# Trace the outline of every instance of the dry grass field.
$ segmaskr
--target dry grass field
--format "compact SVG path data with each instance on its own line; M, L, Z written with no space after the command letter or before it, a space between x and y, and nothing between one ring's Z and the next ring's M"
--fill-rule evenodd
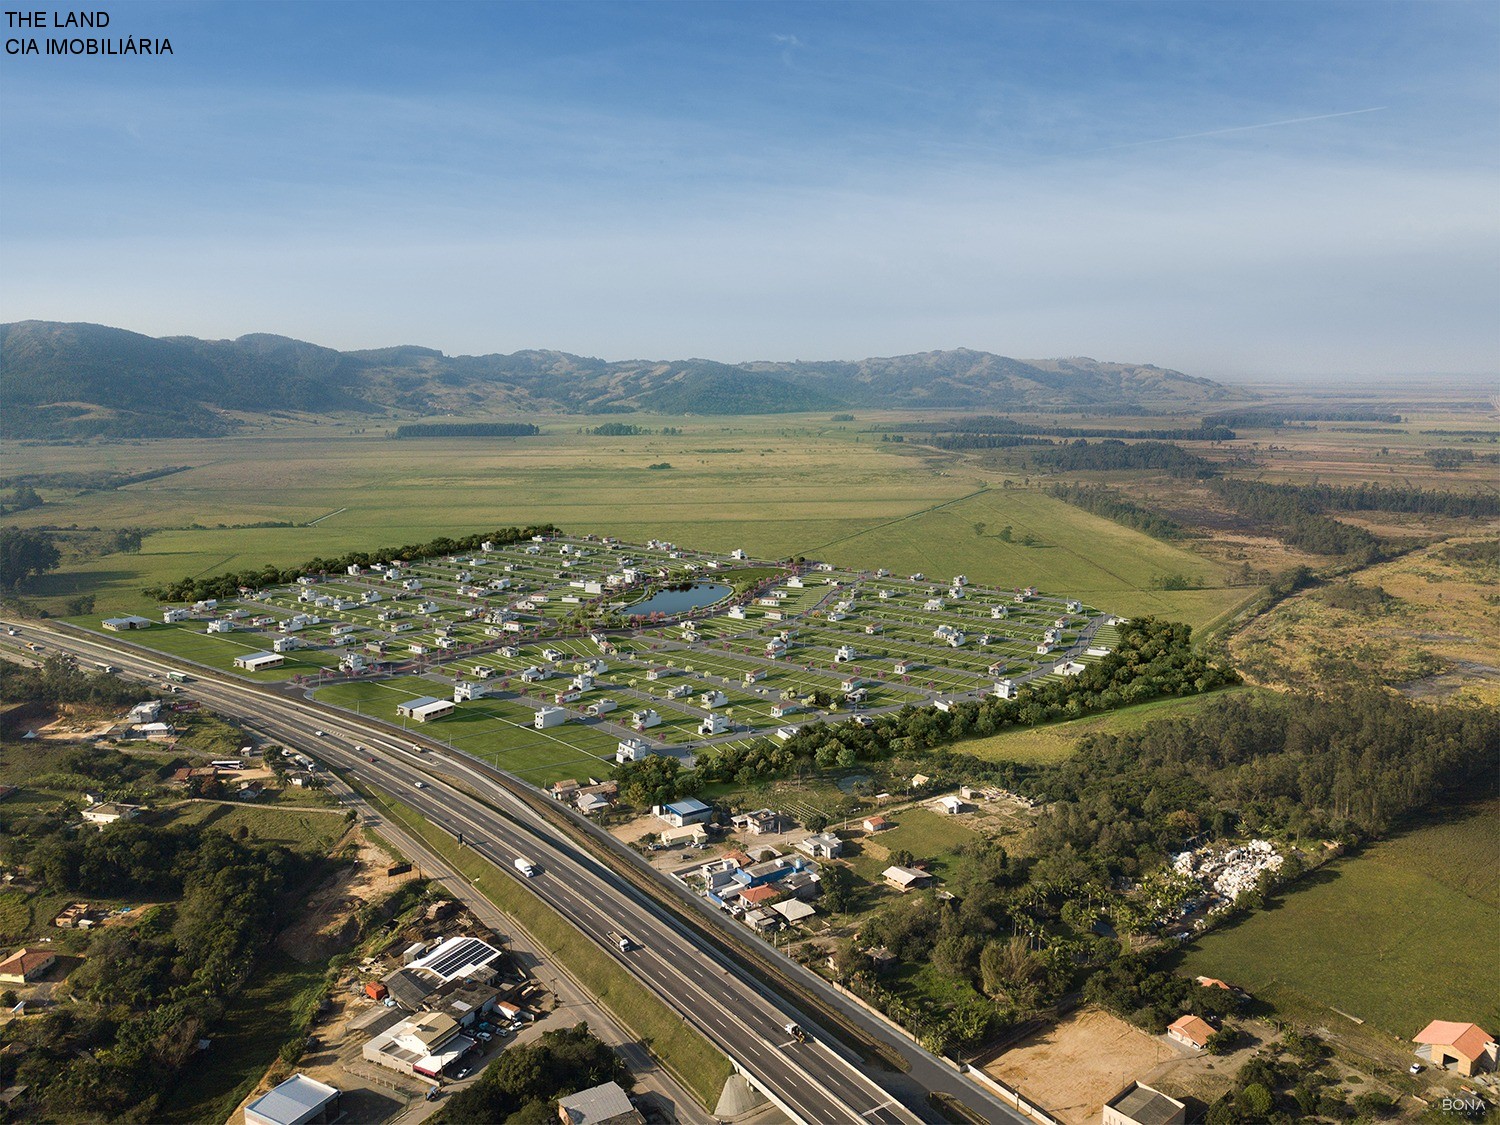
M1496 570L1446 558L1447 545L1439 545L1363 570L1349 580L1348 588L1320 589L1294 596L1251 623L1231 640L1230 649L1239 667L1252 679L1275 686L1374 683L1391 686L1417 696L1455 696L1490 701L1500 700L1500 599L1496 595Z

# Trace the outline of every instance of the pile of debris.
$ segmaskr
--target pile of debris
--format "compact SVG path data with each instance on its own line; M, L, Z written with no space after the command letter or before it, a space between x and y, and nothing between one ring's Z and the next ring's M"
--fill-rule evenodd
M1172 858L1172 869L1176 874L1192 879L1229 902L1235 901L1242 893L1255 888L1262 872L1279 870L1285 861L1268 840L1254 839L1245 844L1226 848L1221 845L1212 845L1178 854Z

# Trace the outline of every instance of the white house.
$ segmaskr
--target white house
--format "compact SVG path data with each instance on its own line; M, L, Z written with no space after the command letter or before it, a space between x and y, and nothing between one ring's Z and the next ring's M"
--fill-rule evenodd
M766 674L764 670L758 669L747 670L743 675L743 683L747 686L753 685L764 679Z
M562 707L543 707L534 714L533 724L535 729L542 730L558 726L566 722L570 713Z
M599 717L618 709L618 704L614 699L602 698L589 704L585 713L591 717Z
M742 549L737 549L730 552L730 558L740 561L747 560L749 557L746 551Z
M406 717L418 722L428 722L443 718L454 713L455 705L452 701L423 696L398 705L396 709L398 716Z
M303 642L300 637L293 635L274 638L273 643L273 650L277 653L283 653L295 650L301 647Z
M847 644L839 647L835 654L835 662L840 663L854 661L857 657L857 653L853 646Z
M648 729L660 725L662 721L660 715L653 709L644 709L633 712L631 720L631 726L638 731Z
M710 689L702 693L699 698L700 705L707 710L727 704L727 698L723 692L714 689Z
M192 616L188 609L177 607L168 608L163 611L163 622L169 624L178 623L189 620Z
M453 698L454 703L477 700L489 694L489 685L479 682L462 681L454 683Z
M899 660L894 664L893 671L895 675L906 675L916 670L920 666L916 661L908 659Z
M1014 699L1017 695L1017 689L1012 679L1003 679L996 682L992 690L991 694L1000 699Z
M235 622L226 619L212 621L208 623L206 630L209 633L221 634L233 632L235 629Z
M236 667L246 671L254 672L282 666L285 657L278 653L271 653L261 652L234 657L233 663Z
M786 586L792 589L804 589L805 585L803 580L800 576L794 575L787 579Z
M698 734L702 736L713 736L727 732L729 728L728 720L722 715L715 713L707 716L699 723Z
M727 617L737 620L745 620L747 616L746 608L741 605L730 606L727 612Z
M815 859L839 858L842 850L842 841L837 835L827 832L817 834L796 842L794 847Z
M577 702L581 697L581 693L575 689L569 688L554 694L554 702L559 705Z
M771 712L772 719L780 719L790 714L796 713L799 709L798 704L788 701L783 701L772 705Z
M644 739L628 738L617 743L616 763L641 760L652 754L652 746Z

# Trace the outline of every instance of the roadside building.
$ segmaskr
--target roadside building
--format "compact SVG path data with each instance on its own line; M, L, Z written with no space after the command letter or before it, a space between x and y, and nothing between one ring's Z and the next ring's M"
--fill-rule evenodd
M118 802L100 802L84 808L81 812L81 816L86 822L98 825L102 828L122 820L127 821L136 819L142 811L142 807Z
M796 842L795 847L813 858L818 859L838 858L842 851L842 841L836 834L824 832L806 838Z
M635 1109L624 1089L616 1082L610 1082L560 1098L558 1102L558 1116L562 1125L644 1125L645 1118Z
M657 806L653 811L658 818L673 827L679 828L707 820L713 811L710 806L694 798L687 798L664 806Z
M243 1113L245 1125L320 1125L337 1120L341 1115L339 1089L301 1074L295 1074L245 1106Z
M1103 1106L1100 1125L1184 1125L1186 1118L1185 1104L1139 1082L1133 1082Z
M450 700L444 700L429 696L423 696L397 705L396 712L398 716L421 722L433 721L451 714L455 711L455 704Z
M404 1020L371 1039L361 1051L364 1059L400 1073L436 1078L475 1047L475 1041L461 1034L459 1022L445 1012L424 1012Z
M234 657L233 664L239 669L252 672L270 669L281 666L286 658L279 652L261 652Z

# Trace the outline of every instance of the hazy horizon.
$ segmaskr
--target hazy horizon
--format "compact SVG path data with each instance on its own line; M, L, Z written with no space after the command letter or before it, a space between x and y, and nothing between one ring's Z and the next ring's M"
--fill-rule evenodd
M545 347L588 356L757 359L890 356L958 346L1018 357L1093 356L1228 380L1405 378L1412 372L1491 376L1497 367L1500 296L1500 8L1478 3L809 4L134 4L116 10L110 34L170 36L172 56L128 59L6 57L0 67L1 308L6 319L90 320L150 334L234 338L248 325L348 351L395 339L467 355Z

